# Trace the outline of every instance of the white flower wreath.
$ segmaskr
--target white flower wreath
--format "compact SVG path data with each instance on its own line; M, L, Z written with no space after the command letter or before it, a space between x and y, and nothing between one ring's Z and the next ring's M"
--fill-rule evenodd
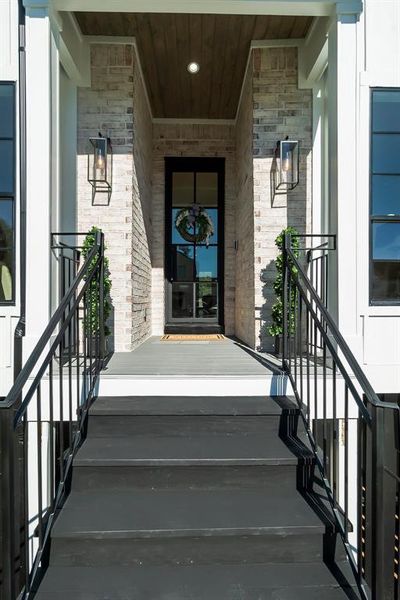
M211 218L205 209L197 205L194 205L190 208L183 208L178 213L175 220L175 225L182 238L189 242L196 243L200 243L206 241L206 245L209 246L209 240L214 234L214 227ZM196 225L197 232L192 233L189 229L194 229Z

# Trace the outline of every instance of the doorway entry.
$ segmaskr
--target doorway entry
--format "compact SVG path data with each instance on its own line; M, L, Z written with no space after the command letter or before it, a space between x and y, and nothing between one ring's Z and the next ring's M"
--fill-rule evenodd
M166 320L165 333L223 333L224 279L224 179L225 163L223 158L165 158L166 184L165 225Z

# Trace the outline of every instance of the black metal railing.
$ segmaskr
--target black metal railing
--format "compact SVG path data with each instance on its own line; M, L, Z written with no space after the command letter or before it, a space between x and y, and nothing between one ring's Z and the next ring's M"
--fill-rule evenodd
M301 262L292 249L291 235L286 235L284 246L283 313L283 348L282 365L290 380L324 484L338 531L342 539L362 597L374 600L394 600L398 599L399 515L398 505L400 488L399 453L399 407L396 403L382 402L375 393L329 312L320 291L315 288Z
M28 599L48 559L49 538L56 512L68 491L72 460L83 436L88 409L96 391L96 387L104 356L103 280L104 258L104 235L99 232L96 236L94 245L82 266L76 272L60 303L5 400L0 403L0 434L1 542L1 600Z

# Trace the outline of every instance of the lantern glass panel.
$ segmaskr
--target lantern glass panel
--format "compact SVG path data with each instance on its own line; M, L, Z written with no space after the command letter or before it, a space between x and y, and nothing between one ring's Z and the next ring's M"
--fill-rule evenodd
M297 185L298 181L298 163L299 159L298 148L298 141L284 140L280 142L280 182L282 186L291 188Z
M92 166L92 176L91 178L94 183L99 182L107 182L107 142L106 138L91 138L90 141L92 145L93 149Z

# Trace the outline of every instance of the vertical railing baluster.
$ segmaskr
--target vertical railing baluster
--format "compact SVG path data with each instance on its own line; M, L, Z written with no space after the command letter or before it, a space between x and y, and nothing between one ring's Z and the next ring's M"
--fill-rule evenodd
M349 402L348 387L345 383L344 404L344 515L345 519L344 524L345 538L348 539L348 532L349 510L349 483L348 479L349 467L349 445L348 430L349 422L348 424L349 410Z
M50 427L49 436L49 461L50 481L51 499L51 503L50 508L52 513L54 510L55 481L54 462L55 464L54 455L54 401L53 378L53 358L51 358L49 365L49 429Z
M37 425L36 424L37 431L37 465L38 487L38 529L39 551L41 551L43 547L43 491L42 446L42 424L41 401L41 387L39 382L36 393L36 407Z
M305 347L306 355L306 362L307 384L307 424L310 429L310 415L311 409L310 404L311 400L310 379L310 358L309 349L310 351L309 345L310 325L311 321L308 307L306 307L306 343Z
M283 271L282 294L282 327L283 331L282 336L282 367L285 372L287 367L286 363L288 330L287 315L288 289L288 258L287 254L288 242L288 238L287 234L285 234L283 242L282 258L283 264Z
M337 469L339 454L339 441L337 417L337 408L336 385L336 363L337 362L333 361L332 370L332 407L333 429L333 445L332 468L332 481L333 483L332 487L334 502L336 507L338 497L337 474Z
M323 442L323 461L324 469L326 472L327 464L327 364L326 366L327 355L326 344L324 340L323 345L323 350L322 381L323 387L322 391L323 407L322 436Z
M73 401L72 378L72 325L73 325L72 321L69 321L67 329L68 339L68 401L69 419L68 423L69 429L69 448L71 449L72 445L73 431Z
M63 482L64 480L64 417L63 394L63 363L62 340L61 338L58 348L59 346L59 446L59 463L60 481Z

